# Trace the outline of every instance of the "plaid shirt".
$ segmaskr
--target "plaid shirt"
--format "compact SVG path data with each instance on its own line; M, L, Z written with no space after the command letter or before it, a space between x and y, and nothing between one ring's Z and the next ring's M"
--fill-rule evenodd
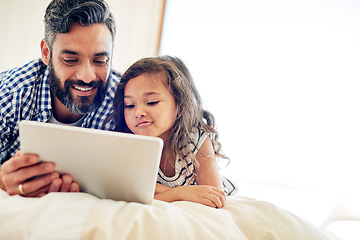
M20 146L18 127L19 120L29 120L41 122L47 122L50 118L52 114L51 96L49 83L48 81L49 71L46 65L38 58L21 67L0 73L0 165L18 151ZM104 124L104 120L112 112L112 103L115 92L120 79L120 75L112 70L111 76L108 80L110 82L104 99L100 107L92 112L86 114L81 127L110 130L111 126L111 122Z

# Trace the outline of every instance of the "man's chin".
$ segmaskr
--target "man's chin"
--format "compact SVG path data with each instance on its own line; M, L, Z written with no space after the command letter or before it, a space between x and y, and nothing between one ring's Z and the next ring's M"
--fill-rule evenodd
M85 114L89 112L91 112L98 107L98 104L95 103L93 99L86 99L85 101L83 96L81 101L75 101L72 105L71 110L69 108L69 110L74 112L80 114Z
M90 105L91 106L87 105L78 105L72 104L72 105L67 107L69 111L70 111L76 114L80 115L84 115L88 113L94 111L92 110L96 109L96 106Z

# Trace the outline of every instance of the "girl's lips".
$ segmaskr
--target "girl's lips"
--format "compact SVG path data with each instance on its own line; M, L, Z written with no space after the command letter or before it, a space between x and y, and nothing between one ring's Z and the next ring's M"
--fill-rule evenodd
M149 121L143 121L138 123L137 122L136 127L144 127L149 126L153 123Z

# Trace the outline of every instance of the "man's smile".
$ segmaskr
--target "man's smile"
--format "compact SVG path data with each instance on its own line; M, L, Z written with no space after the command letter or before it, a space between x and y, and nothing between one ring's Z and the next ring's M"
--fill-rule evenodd
M97 88L96 86L87 87L83 86L75 86L77 85L71 87L75 90L75 91L77 95L82 96L88 96L92 95L96 92Z

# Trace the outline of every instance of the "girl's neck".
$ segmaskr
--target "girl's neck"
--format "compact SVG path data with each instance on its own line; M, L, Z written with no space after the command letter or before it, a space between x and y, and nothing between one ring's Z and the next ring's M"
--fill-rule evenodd
M167 141L166 143L164 140L164 146L162 152L160 164L160 168L163 173L165 176L170 177L174 176L175 174L175 164L176 156L174 150L169 146L169 142Z

